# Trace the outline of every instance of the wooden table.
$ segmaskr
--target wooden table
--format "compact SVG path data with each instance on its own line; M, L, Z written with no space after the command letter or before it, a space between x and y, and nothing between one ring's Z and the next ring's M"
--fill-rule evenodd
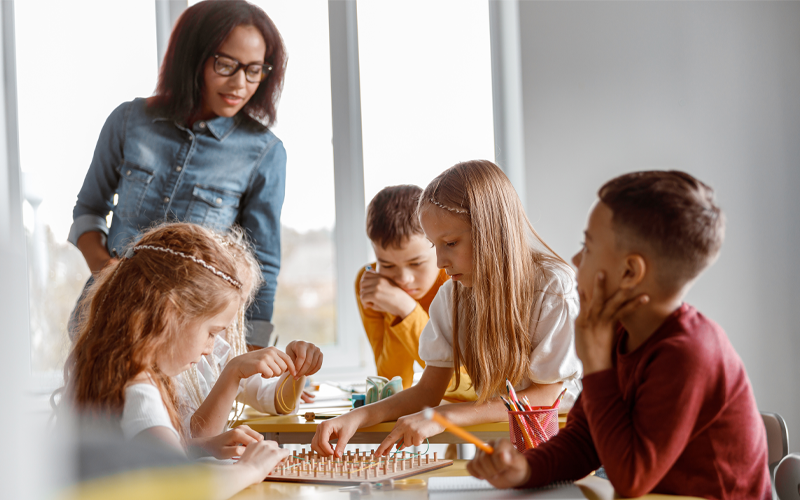
M264 482L248 488L232 498L232 500L266 500L288 498L313 499L320 498L348 500L350 495L338 492L339 486L274 482ZM609 500L621 497L615 497L614 489L608 481L594 476L589 476L577 482L586 498L593 500ZM390 491L383 491L373 490L373 494L369 497L361 497L365 500L399 500L428 499L427 484L419 484L410 489L397 489ZM463 460L456 460L452 466L419 475L413 477L426 481L429 477L440 476L464 476L469 475L465 469L467 461ZM649 500L669 500L695 498L663 495L645 495L640 499ZM518 498L525 498L521 494Z
M245 424L257 432L264 434L266 439L275 441L280 444L310 444L318 425L325 420L315 420L308 423L302 415L273 416L260 414L248 408L242 419L236 422L233 426ZM379 444L392 430L397 422L391 421L359 429L356 433L347 443L351 444ZM486 442L509 437L509 428L508 421L503 421L466 427L467 430ZM445 432L429 438L430 444L437 444L464 443L465 441L452 434ZM559 425L562 429L566 422L566 415L560 415L559 420ZM329 413L321 411L314 410L318 413Z

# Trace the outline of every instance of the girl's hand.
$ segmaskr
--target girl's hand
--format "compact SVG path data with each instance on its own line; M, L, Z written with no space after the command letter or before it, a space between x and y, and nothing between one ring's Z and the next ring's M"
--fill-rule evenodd
M379 456L387 455L391 450L392 446L397 442L397 449L400 450L406 447L415 446L420 446L424 440L431 436L436 435L446 430L442 425L432 420L426 419L423 415L424 411L404 416L399 418L394 428L377 449L374 455Z
M614 336L617 323L622 318L650 300L646 294L640 294L629 289L620 288L606 299L604 272L600 272L596 275L591 301L587 302L585 298L581 296L580 313L575 323L575 333L576 351L583 364L585 375L612 368L612 355Z
M333 455L337 458L342 458L346 444L360 426L361 420L359 411L353 411L326 421L318 425L316 432L311 443L311 448L318 453L324 456L329 456ZM337 439L335 450L330 443L330 439Z
M190 445L195 448L205 453L195 453L195 455L204 456L212 456L218 459L229 459L235 456L239 456L246 452L245 448L249 445L260 442L264 440L264 436L245 425L241 425L231 430L215 436L204 438L195 438L190 441Z
M234 358L226 365L225 370L232 370L238 379L245 379L259 373L263 378L272 378L278 376L287 371L289 371L293 376L297 377L297 371L294 363L291 357L285 353L274 347L268 347L240 355Z
M261 481L274 469L276 465L289 456L292 453L287 449L281 449L275 441L261 441L247 446L239 461L234 466L252 469L251 484Z
M477 448L475 457L467 465L467 471L473 476L479 479L485 479L497 488L510 488L520 486L528 482L531 474L531 469L526 459L514 447L507 438L490 443L494 450L491 455Z
M291 372L296 379L302 376L314 374L321 368L323 360L323 354L317 346L311 343L296 340L289 343L286 347L286 353L292 361L296 371Z
M304 403L313 403L315 400L315 395L309 391L303 390L302 395L301 393L301 398Z

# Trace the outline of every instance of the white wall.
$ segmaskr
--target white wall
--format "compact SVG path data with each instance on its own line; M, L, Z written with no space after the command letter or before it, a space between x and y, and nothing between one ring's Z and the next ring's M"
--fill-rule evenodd
M714 187L728 220L727 235L720 259L696 284L687 300L723 326L746 365L760 409L779 412L789 421L791 450L800 451L800 371L797 361L800 350L800 203L797 191L800 187L800 2L521 2L520 11L527 188L529 213L536 229L566 258L576 252L588 209L601 183L622 172L652 168L684 169Z

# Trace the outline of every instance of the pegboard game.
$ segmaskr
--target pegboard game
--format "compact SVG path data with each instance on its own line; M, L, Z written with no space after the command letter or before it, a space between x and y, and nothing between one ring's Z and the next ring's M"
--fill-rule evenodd
M358 448L354 452L348 452L340 460L329 457L322 457L313 452L306 452L304 448L299 454L297 452L276 467L263 481L342 485L356 485L366 482L375 484L391 479L396 480L435 470L452 465L452 460L438 459L437 453L423 455L418 453L397 452L387 457L374 457L374 450L367 452L360 452Z

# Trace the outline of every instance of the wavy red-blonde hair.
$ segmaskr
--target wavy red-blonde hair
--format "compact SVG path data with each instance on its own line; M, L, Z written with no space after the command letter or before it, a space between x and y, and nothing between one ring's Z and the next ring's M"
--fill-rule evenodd
M123 411L125 386L133 378L144 371L150 375L160 392L173 424L182 437L185 433L176 408L177 400L171 379L157 367L156 354L169 355L173 352L176 338L188 329L191 324L214 316L224 310L232 300L243 301L246 293L210 270L185 257L149 249L142 249L104 269L88 292L89 308L82 320L78 338L67 359L64 370L66 397L79 412L95 417L119 417ZM156 227L146 232L136 244L165 248L200 259L238 282L237 269L231 255L210 230L189 223L172 223Z

